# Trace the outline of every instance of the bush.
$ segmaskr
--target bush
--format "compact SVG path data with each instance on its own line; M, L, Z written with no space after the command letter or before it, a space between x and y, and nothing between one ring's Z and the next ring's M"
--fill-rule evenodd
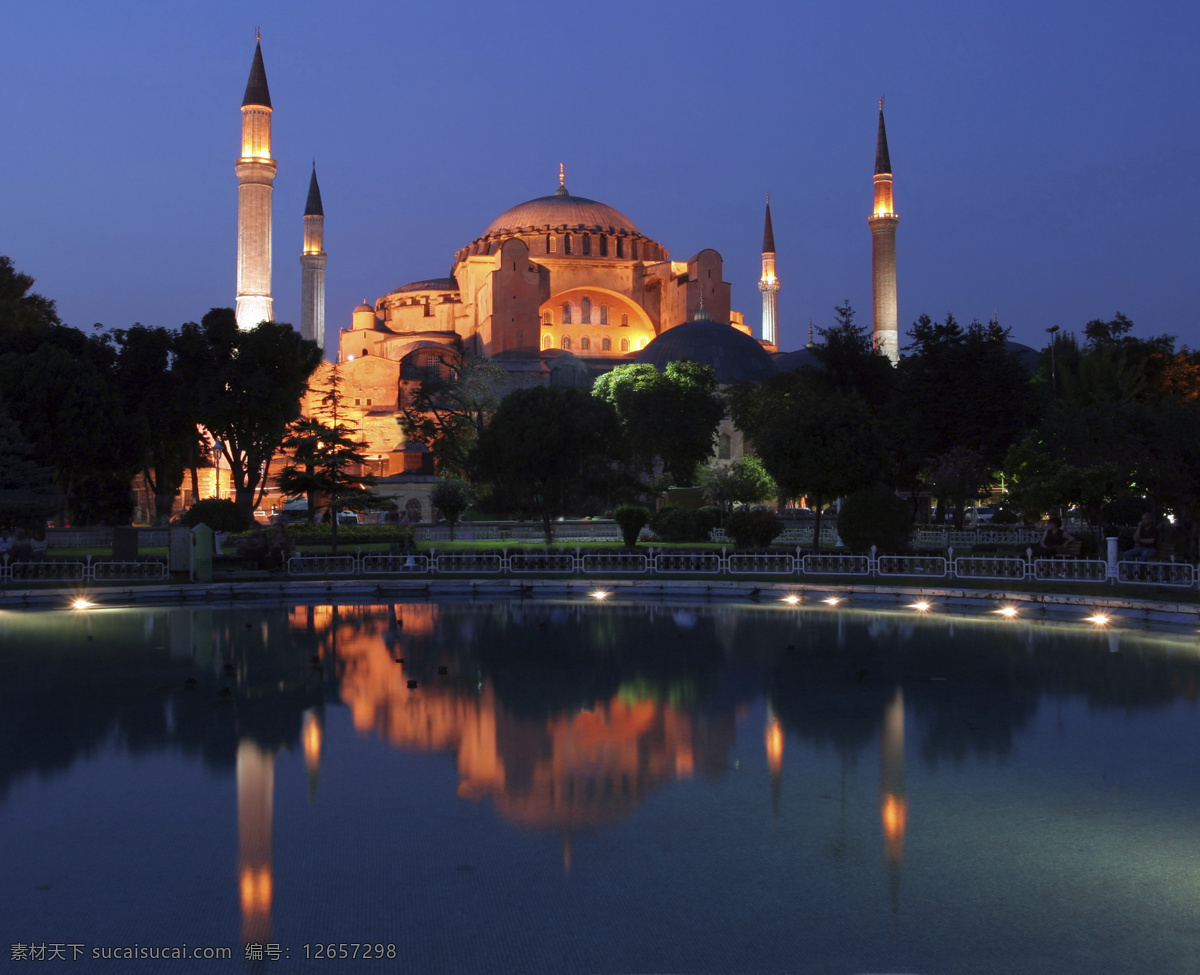
M636 545L641 529L649 523L650 517L650 511L646 507L634 505L623 505L616 508L613 513L613 518L621 528L624 545L631 548Z
M993 510L993 514L990 524L998 526L1007 525L1016 525L1021 523L1020 512L1014 507L1007 504L999 504Z
M1101 509L1102 522L1109 525L1128 526L1137 526L1143 513L1152 512L1152 506L1148 500L1141 498L1124 497L1115 499L1104 504Z
M231 500L214 498L197 501L182 516L181 521L191 529L202 523L217 532L242 532L251 529L255 524L251 515Z
M741 507L733 511L726 519L725 530L733 540L737 548L766 548L783 530L783 523L775 512L765 508Z
M668 506L651 515L649 523L651 529L657 538L665 542L709 542L709 532L719 524L719 511L711 506L694 510Z
M909 504L888 487L879 484L850 495L843 501L837 523L839 535L852 552L864 552L875 546L882 552L890 553L900 551L906 548L911 530L911 510Z

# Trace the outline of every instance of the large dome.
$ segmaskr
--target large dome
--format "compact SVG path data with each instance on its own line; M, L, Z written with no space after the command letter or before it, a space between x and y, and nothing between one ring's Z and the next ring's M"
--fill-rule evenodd
M492 222L482 236L508 232L513 233L535 229L566 227L572 231L581 226L587 230L609 233L625 232L640 236L641 232L631 220L613 208L599 202L566 194L555 194L526 202L510 208Z
M690 361L713 367L719 384L742 382L760 382L776 372L776 366L768 352L751 336L727 324L701 319L667 329L636 355L637 363L650 363L663 372L670 361Z

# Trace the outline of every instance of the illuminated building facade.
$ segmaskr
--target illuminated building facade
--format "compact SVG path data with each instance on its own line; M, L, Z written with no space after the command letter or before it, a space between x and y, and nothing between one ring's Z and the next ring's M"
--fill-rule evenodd
M868 221L872 235L873 332L875 345L895 364L899 360L897 281L895 239L899 218L894 205L892 168L889 154L881 98L880 102L874 182L874 206Z

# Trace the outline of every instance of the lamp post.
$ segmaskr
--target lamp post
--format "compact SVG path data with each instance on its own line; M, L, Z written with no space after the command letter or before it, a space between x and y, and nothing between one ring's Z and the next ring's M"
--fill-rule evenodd
M1045 329L1050 335L1051 364L1052 366L1052 394L1056 394L1056 373L1055 354L1056 336L1060 326L1055 325Z

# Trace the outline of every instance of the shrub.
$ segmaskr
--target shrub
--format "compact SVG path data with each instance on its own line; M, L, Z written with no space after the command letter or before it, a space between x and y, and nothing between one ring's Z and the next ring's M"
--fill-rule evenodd
M667 506L654 513L650 518L649 523L651 529L657 538L665 542L700 542L709 540L709 532L715 525L710 512L705 509L691 510L671 506Z
M231 500L214 498L197 501L182 516L181 521L191 529L202 523L217 532L241 532L251 529L255 524L251 515Z
M623 505L616 508L613 513L613 518L621 529L624 545L631 548L636 545L641 529L649 523L650 517L650 511L646 507L634 505Z
M1104 504L1101 509L1102 523L1121 526L1136 526L1144 513L1153 511L1150 502L1142 498L1125 497L1115 499Z
M873 545L883 552L898 552L907 546L911 528L911 511L908 502L896 496L893 490L881 484L851 494L843 501L837 523L839 535L852 552L865 552Z
M741 507L733 511L726 519L725 530L738 548L766 548L783 530L783 523L775 512L767 508Z

